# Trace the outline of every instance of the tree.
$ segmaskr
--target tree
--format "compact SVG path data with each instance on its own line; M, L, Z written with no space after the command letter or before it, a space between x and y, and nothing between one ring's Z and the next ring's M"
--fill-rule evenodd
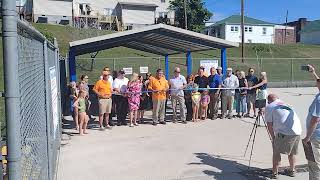
M205 21L209 20L213 14L205 7L205 3L201 0L186 0L187 12L187 21L188 19L187 25L188 29L196 32L200 32L204 27L205 25ZM184 0L171 0L170 3L169 9L175 12L175 16L176 26L181 28L185 28L185 24L184 5Z

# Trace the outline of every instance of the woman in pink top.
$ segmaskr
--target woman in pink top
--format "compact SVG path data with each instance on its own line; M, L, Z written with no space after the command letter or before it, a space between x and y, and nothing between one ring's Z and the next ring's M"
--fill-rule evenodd
M127 88L128 96L128 101L130 113L130 127L138 126L137 121L138 111L140 104L140 97L142 84L139 79L137 73L133 73L133 74Z

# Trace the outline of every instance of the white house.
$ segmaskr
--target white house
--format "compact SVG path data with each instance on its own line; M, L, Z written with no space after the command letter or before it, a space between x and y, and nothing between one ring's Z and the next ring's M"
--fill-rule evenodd
M248 17L245 17L244 20L245 38L245 42L248 43L258 43L273 44L274 42L274 24L263 21ZM241 42L241 16L237 15L234 15L227 18L217 22L214 24L205 28L203 32L205 34L213 36L234 42Z
M73 17L76 21L82 18L86 18L90 21L95 20L103 21L111 17L117 17L117 19L125 28L130 29L138 26L142 26L151 24L155 24L160 17L164 18L172 24L174 23L174 13L168 9L170 4L168 0L28 0L26 6L30 13L32 14L34 22L38 22L59 23L67 21L71 24Z
M314 21L308 22L304 28L300 31L300 42L306 44L313 44L320 45L320 20L316 20Z

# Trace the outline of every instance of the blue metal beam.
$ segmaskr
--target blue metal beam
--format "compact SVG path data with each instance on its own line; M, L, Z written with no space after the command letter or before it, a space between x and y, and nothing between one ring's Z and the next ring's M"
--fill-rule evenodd
M71 81L75 81L77 80L76 71L75 53L73 48L70 48L69 53L69 77L71 83Z
M168 81L169 79L169 55L165 55L165 76Z
M192 56L190 51L188 51L186 55L187 61L186 65L187 63L187 72L188 76L192 74L192 64L193 66L192 60Z
M226 48L222 48L221 51L221 65L223 74L226 74L227 64L227 59Z

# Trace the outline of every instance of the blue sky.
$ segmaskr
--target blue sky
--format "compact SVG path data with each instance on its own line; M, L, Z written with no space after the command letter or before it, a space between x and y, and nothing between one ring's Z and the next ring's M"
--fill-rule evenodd
M284 23L287 9L289 12L288 21L294 21L301 17L305 17L311 20L320 19L320 0L245 0L245 15L251 17L270 22L277 23ZM206 3L206 5L211 12L214 13L214 21L220 20L234 14L240 14L240 0L204 0Z

